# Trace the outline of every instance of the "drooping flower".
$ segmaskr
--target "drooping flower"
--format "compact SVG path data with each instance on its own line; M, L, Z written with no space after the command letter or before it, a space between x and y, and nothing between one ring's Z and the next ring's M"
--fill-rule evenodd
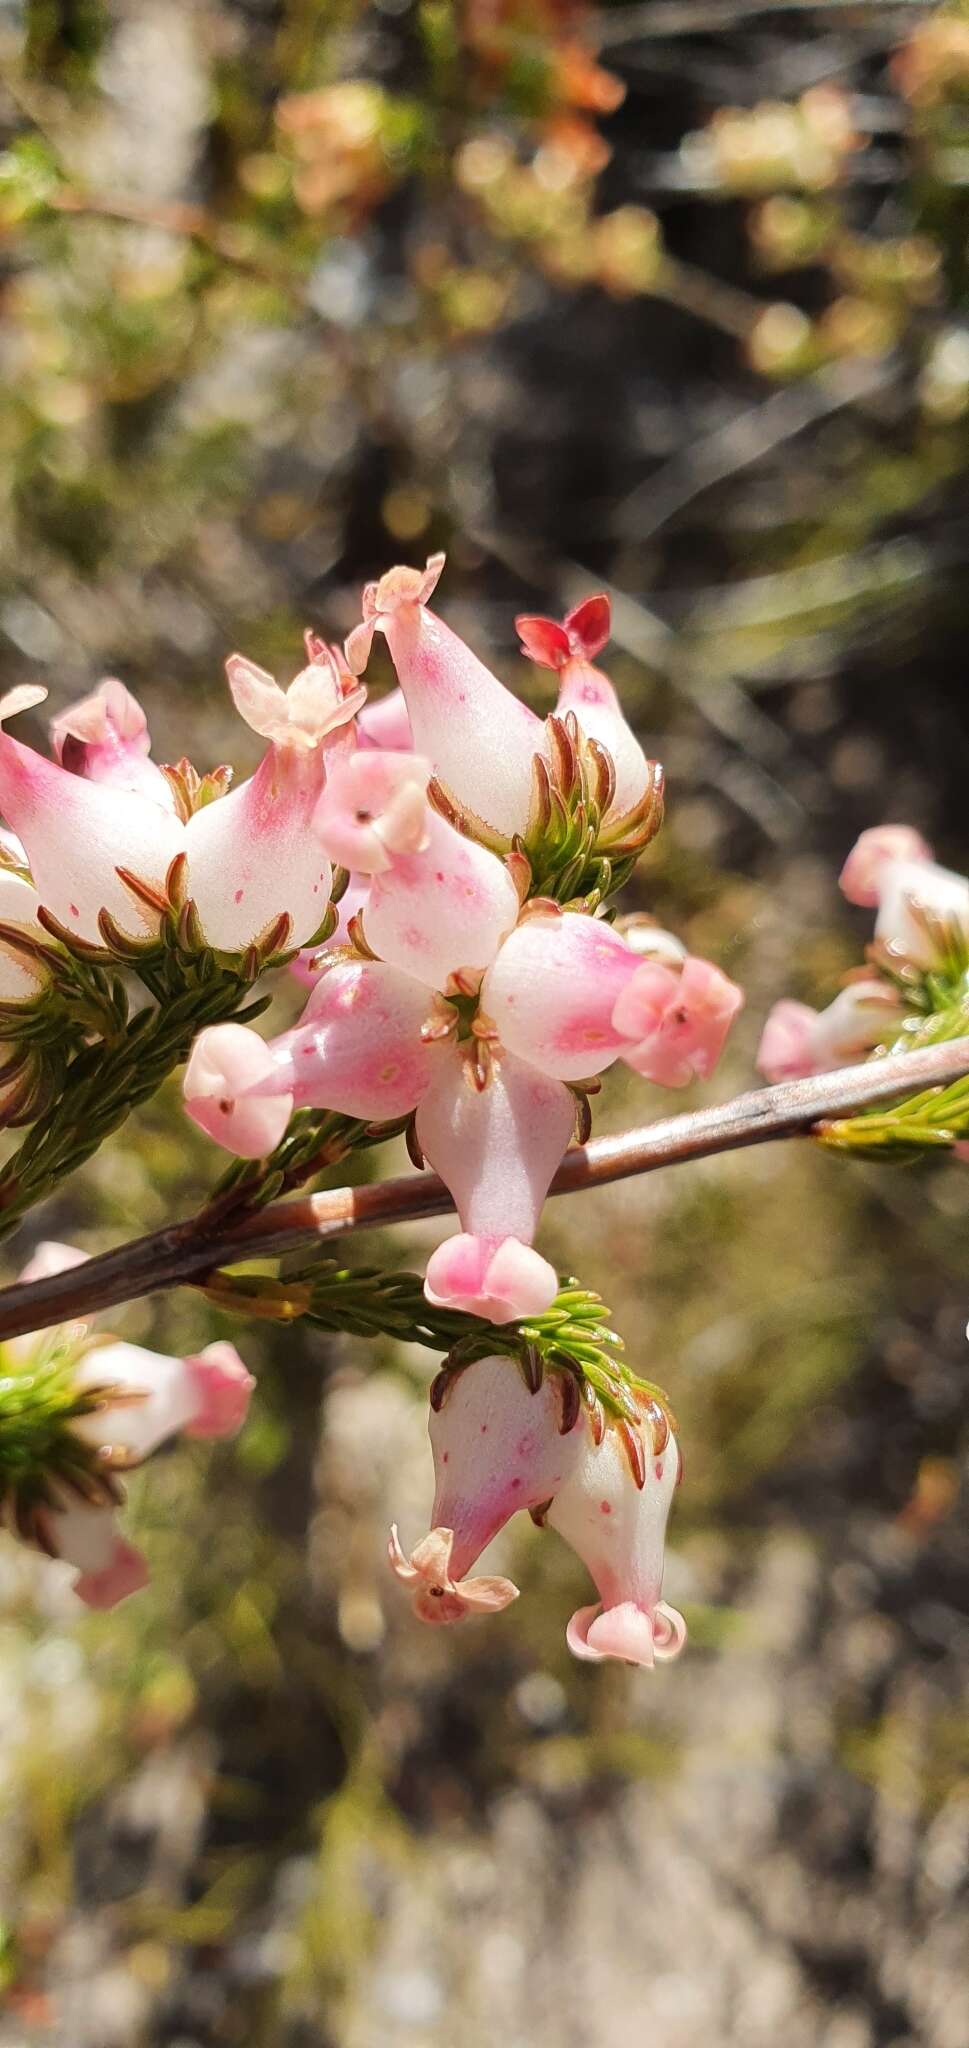
M616 1427L607 1427L598 1443L584 1415L580 1421L582 1454L551 1500L547 1519L584 1561L599 1593L598 1603L579 1608L568 1625L567 1642L575 1656L594 1663L610 1658L646 1667L678 1656L687 1636L682 1615L661 1600L666 1526L680 1469L678 1444L671 1434L654 1452L646 1444L634 1470L627 1442Z
M137 708L127 692L89 699L54 722L61 759L49 761L0 729L0 808L23 842L39 900L67 931L86 941L102 943L102 913L130 937L145 939L157 934L175 861L185 856L185 890L195 903L206 942L221 952L243 952L284 916L288 918L287 943L302 944L324 923L332 870L313 850L309 824L325 780L327 753L345 746L344 731L365 694L322 643L286 693L265 673L236 655L227 664L231 691L242 716L270 742L252 778L182 818L172 807L172 785L144 756ZM21 686L0 703L0 721L38 704L46 693L38 686Z
M891 1043L903 1025L906 1011L897 991L890 983L871 978L852 981L820 1012L802 1003L785 999L774 1005L765 1024L757 1055L757 1067L769 1082L777 1082L819 1074L862 1059L879 1046Z
M21 1375L42 1410L45 1399L60 1429L59 1442L48 1424L50 1469L30 1474L29 1494L15 1487L5 1507L8 1526L38 1547L76 1567L74 1590L89 1607L107 1608L147 1582L147 1563L118 1528L117 1509L123 1497L116 1474L142 1462L162 1443L176 1434L219 1439L236 1434L245 1419L254 1382L230 1342L215 1342L196 1355L178 1359L96 1333L83 1321L9 1341L4 1347L4 1368L13 1387ZM20 1278L33 1281L83 1262L85 1255L72 1247L49 1242L39 1245Z
M582 731L609 749L617 780L610 813L618 817L634 809L649 788L652 767L623 714L617 694L608 676L593 664L610 637L611 605L607 594L590 595L559 623L547 618L522 615L515 620L524 651L536 664L559 672L558 717L573 712Z
M390 1563L399 1579L414 1590L414 1607L418 1617L433 1624L458 1620L469 1612L496 1611L517 1597L518 1590L509 1579L467 1577L480 1555L516 1511L543 1508L581 1456L581 1435L575 1426L576 1410L565 1407L561 1380L547 1373L536 1390L529 1389L515 1361L503 1355L480 1358L446 1380L440 1396L431 1401L429 1430L436 1480L430 1532L406 1558L394 1526L390 1543Z

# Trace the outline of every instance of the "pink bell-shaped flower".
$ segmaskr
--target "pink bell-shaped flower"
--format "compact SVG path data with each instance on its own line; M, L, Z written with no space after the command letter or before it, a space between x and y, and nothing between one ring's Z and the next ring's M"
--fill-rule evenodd
M415 1590L415 1610L421 1619L433 1622L457 1620L467 1612L497 1610L518 1595L510 1580L466 1578L482 1552L517 1510L544 1507L581 1457L581 1432L577 1424L567 1428L561 1379L548 1372L535 1392L529 1390L515 1361L500 1355L478 1359L454 1376L438 1404L432 1403L429 1428L436 1478L430 1533L406 1559L394 1529L391 1540L391 1564L400 1579Z
M786 999L777 1002L765 1022L757 1057L757 1067L769 1082L778 1082L815 1075L864 1058L878 1046L890 1044L901 1028L907 1011L891 984L872 978L850 982L823 1011L819 1012L804 1004Z
M418 1105L415 1125L420 1148L451 1189L463 1230L434 1251L427 1265L426 1290L430 1301L503 1323L543 1312L555 1298L558 1283L554 1268L533 1249L532 1242L548 1187L573 1132L575 1105L569 1090L560 1082L506 1054L492 1065L483 1088L474 1084L473 1071L459 1047L439 1047L432 1078Z
M227 673L235 706L248 725L271 743L252 778L196 812L185 826L189 892L196 905L207 942L222 951L243 951L284 912L290 917L289 944L304 945L324 923L332 879L330 864L315 855L311 824L328 768L351 743L351 721L366 692L339 666L331 649L311 639L312 659L284 692L267 673L238 654L228 658Z
M366 666L374 632L379 629L386 638L405 700L416 750L430 761L434 774L457 805L507 840L527 827L531 795L533 757L544 749L542 723L520 703L427 605L444 566L444 555L430 557L424 571L395 567L363 591L363 622L348 638L346 650L349 666L358 673Z
M547 1518L582 1559L595 1582L600 1601L575 1612L566 1633L571 1652L584 1661L599 1662L609 1658L645 1667L674 1658L682 1648L687 1634L681 1614L661 1601L666 1525L679 1473L679 1452L674 1438L669 1437L663 1450L644 1457L644 1480L640 1486L618 1428L609 1424L597 1444L586 1416L580 1420L582 1454L552 1499Z
M647 793L654 771L623 714L616 691L607 675L593 664L596 655L604 648L610 635L611 607L607 594L593 594L566 615L562 624L542 617L520 616L515 621L524 652L537 664L558 671L560 680L556 712L560 717L572 711L582 732L608 749L616 770L616 787L610 814L618 818L633 809Z
M612 1021L616 1003L641 962L628 944L604 921L575 912L560 913L551 907L547 914L535 912L523 919L502 946L482 983L481 1007L494 1024L499 1042L513 1054L561 1080L577 1080L596 1075L614 1062L627 1043Z
M164 898L169 867L185 847L184 827L168 807L129 788L71 773L0 730L0 809L25 846L38 899L68 931L85 940L100 943L99 912L105 909L125 932L143 938L157 929L157 915L126 885L125 874L133 874L146 889ZM47 693L39 686L23 685L0 702L0 722L43 701Z
M482 985L482 1007L493 1022L500 1042L514 1053L562 1079L575 1080L601 1072L621 1055L640 1075L666 1086L679 1087L711 1073L744 997L740 989L712 964L688 955L679 960L667 944L661 957L647 957L602 921L573 912L527 916L501 948Z
M55 759L74 774L143 796L174 812L174 790L162 771L150 758L150 738L146 715L135 697L117 678L107 678L88 696L65 709L51 721L50 732Z
M220 1340L186 1359L162 1354L120 1340L92 1338L85 1323L65 1325L58 1334L76 1394L97 1392L97 1407L74 1415L66 1427L114 1470L141 1462L162 1443L179 1433L194 1437L223 1438L235 1435L245 1420L254 1383L232 1344ZM41 1548L78 1568L74 1589L88 1605L104 1609L147 1583L145 1559L119 1533L116 1507L81 1498L55 1476L48 1486L49 1501L34 1511L33 1536ZM49 1241L38 1244L20 1279L34 1281L83 1263L86 1255L71 1246ZM35 1351L49 1348L50 1332L11 1340L6 1349L15 1369L29 1374Z

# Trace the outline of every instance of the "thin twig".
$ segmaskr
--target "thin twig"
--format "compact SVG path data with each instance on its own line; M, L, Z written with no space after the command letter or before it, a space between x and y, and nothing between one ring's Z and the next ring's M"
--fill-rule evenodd
M18 1283L0 1292L0 1340L181 1285L201 1285L217 1268L340 1238L354 1230L426 1218L453 1210L453 1198L440 1180L430 1174L414 1174L359 1188L344 1188L277 1203L219 1228L194 1217L101 1255L76 1268L28 1284ZM969 1038L965 1038L803 1081L784 1083L738 1097L734 1101L670 1118L573 1149L566 1156L552 1184L552 1194L570 1194L672 1165L774 1140L809 1134L832 1120L893 1099L944 1086L969 1074Z

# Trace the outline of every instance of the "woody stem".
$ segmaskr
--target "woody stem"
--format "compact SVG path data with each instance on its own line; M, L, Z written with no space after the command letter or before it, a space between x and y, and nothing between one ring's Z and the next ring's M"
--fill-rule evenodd
M0 1290L0 1341L180 1285L202 1285L218 1267L273 1256L351 1232L445 1213L454 1207L450 1193L434 1175L414 1174L358 1188L343 1188L279 1202L221 1223L203 1213L132 1241L65 1272ZM806 1080L784 1083L740 1096L731 1102L678 1115L569 1150L552 1183L552 1194L568 1194L687 1161L774 1140L815 1134L828 1122L895 1099L949 1084L969 1074L969 1038L965 1038Z

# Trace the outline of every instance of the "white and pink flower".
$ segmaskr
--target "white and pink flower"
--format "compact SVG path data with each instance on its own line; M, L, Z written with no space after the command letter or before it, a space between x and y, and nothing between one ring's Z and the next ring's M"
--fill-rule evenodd
M810 1077L865 1058L878 1047L890 1045L903 1026L907 1012L895 986L872 976L852 981L820 1012L805 1004L788 999L781 1000L771 1010L763 1030L757 1056L758 1070L771 1082Z
M443 1623L505 1608L519 1593L507 1578L475 1575L472 1570L485 1548L518 1511L528 1510L558 1530L587 1565L601 1598L575 1614L567 1632L569 1646L578 1658L597 1662L609 1657L644 1666L676 1656L686 1638L682 1616L662 1602L665 1530L679 1473L679 1450L671 1434L653 1448L650 1423L644 1412L641 1426L611 1423L597 1431L583 1405L565 1399L566 1382L548 1371L532 1392L513 1359L498 1355L477 1360L454 1375L429 1418L436 1485L429 1532L407 1556L393 1527L388 1555L396 1577L412 1591L415 1612L424 1622Z
M594 1076L621 1055L637 1070L676 1087L711 1068L741 995L717 969L688 958L674 966L642 957L600 919L547 906L524 913L506 864L431 811L424 795L425 763L412 754L358 753L333 770L315 812L314 825L328 854L348 853L372 877L361 925L369 958L332 956L298 1026L267 1045L238 1026L212 1026L196 1042L184 1080L187 1111L212 1137L242 1156L258 1156L278 1140L294 1107L323 1107L376 1122L415 1113L416 1142L456 1199L462 1231L433 1254L426 1273L429 1299L501 1322L540 1312L554 1298L557 1276L532 1245L547 1187L574 1131L575 1101L568 1083Z
M180 1359L92 1333L89 1324L77 1321L61 1329L12 1340L4 1347L13 1371L29 1371L32 1363L59 1345L70 1362L71 1385L77 1395L96 1395L96 1405L76 1415L67 1426L111 1474L139 1464L176 1433L199 1438L234 1437L245 1420L254 1383L231 1342L215 1341L198 1354ZM35 1507L29 1533L39 1548L75 1567L74 1591L88 1606L107 1609L148 1582L147 1562L120 1532L115 1504L85 1499L54 1478L48 1481L49 1504ZM70 1246L49 1242L39 1245L20 1277L31 1282L84 1262L85 1254Z
M152 938L159 928L173 863L185 856L185 890L195 904L206 942L219 951L238 954L257 941L284 915L290 920L286 943L302 945L318 931L325 917L331 885L331 865L320 857L309 829L330 760L348 745L347 728L366 694L322 643L314 643L313 657L284 693L266 673L238 655L227 662L231 693L243 719L270 742L252 778L184 817L178 815L170 781L148 758L144 715L124 687L112 681L53 721L55 759L50 761L0 729L0 809L24 845L38 899L67 932L91 943L102 942L102 913L133 939ZM0 703L0 723L44 700L41 686L21 686Z

